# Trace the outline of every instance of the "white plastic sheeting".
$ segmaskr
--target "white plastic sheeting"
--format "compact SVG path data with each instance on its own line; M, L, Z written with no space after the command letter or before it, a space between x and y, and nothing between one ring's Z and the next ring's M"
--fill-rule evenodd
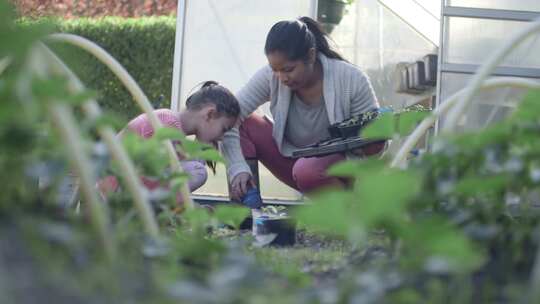
M478 19L454 17L447 18L448 28L444 43L445 51L444 62L450 63L479 64L486 58L486 55L501 45L505 38L507 39L527 25L525 22L483 19ZM540 51L540 37L536 36L528 39L520 46L512 51L508 58L500 65L504 66L532 68L540 68L540 56L537 55Z
M440 39L439 19L440 13L440 5L439 7L439 12L436 5L437 1L431 1L423 0L425 1L411 0L379 0L380 3L393 12L395 15L434 45L438 46Z
M357 65L367 73L374 87L377 97L382 105L391 105L398 108L411 104L417 99L426 97L406 94L400 94L395 92L396 87L395 70L397 64L401 62L413 62L420 59L427 54L437 54L436 46L410 26L399 16L395 15L400 12L392 11L375 0L362 0L355 3L332 34L334 40L345 57L353 63ZM434 12L440 9L440 5L432 5L428 9ZM433 16L426 14L427 18L431 20ZM428 91L428 95L434 93ZM438 22L435 26L439 27Z
M267 63L263 51L266 35L273 24L283 19L293 19L299 16L310 15L311 1L295 0L275 0L271 1L259 0L200 0L194 1L182 1L186 3L185 26L183 48L183 62L181 71L180 104L184 101L194 87L204 80L213 79L218 81L234 91L238 90L249 78L258 69Z

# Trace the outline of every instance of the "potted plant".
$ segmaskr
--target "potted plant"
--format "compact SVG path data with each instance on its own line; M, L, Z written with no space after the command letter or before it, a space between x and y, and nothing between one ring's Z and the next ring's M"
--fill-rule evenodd
M361 129L374 120L378 117L378 111L369 111L356 116L355 116L341 122L338 122L329 126L328 130L332 138L347 138L354 137L358 136Z
M346 7L354 2L354 0L319 0L317 10L317 20L322 24L323 28L326 32L330 34L333 30L340 22L346 13Z

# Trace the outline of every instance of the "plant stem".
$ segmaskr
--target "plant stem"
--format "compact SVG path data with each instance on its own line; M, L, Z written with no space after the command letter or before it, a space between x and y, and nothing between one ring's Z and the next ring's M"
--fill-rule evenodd
M104 140L112 155L118 162L121 169L121 174L125 181L129 192L130 192L136 208L143 223L146 233L153 238L159 237L159 229L156 221L154 212L151 206L138 175L132 162L124 148L118 143L114 131L109 126L97 127L100 135ZM68 76L70 88L73 92L80 92L85 89L81 82L65 64L53 53L45 46L41 45L44 52L50 60L51 67L57 72ZM101 110L95 100L91 99L83 104L83 109L88 117L92 119L98 119L101 115Z
M68 152L69 157L73 167L81 180L81 186L82 192L89 209L91 216L90 218L100 238L101 242L110 261L114 260L116 253L116 249L109 228L110 225L108 217L108 213L104 204L99 198L96 189L96 180L88 158L83 148L83 143L80 136L77 132L78 128L73 117L68 108L64 105L56 103L51 103L48 108L49 114L52 121L56 124Z
M82 37L70 34L54 34L49 36L51 40L56 41L65 42L81 48L93 55L110 69L126 87L132 95L139 106L147 115L155 131L159 129L163 126L153 111L154 109L146 96L131 76L112 56L96 44ZM164 143L166 147L172 169L177 172L183 172L177 153L170 140L166 140ZM194 209L194 204L191 198L187 183L184 183L181 188L180 194L187 209ZM179 151L180 155L183 152Z
M537 250L535 260L533 266L532 273L531 271L529 298L530 302L528 303L540 303L540 244L537 244Z
M11 58L9 57L5 57L0 60L0 76L4 71L7 67L8 67L11 62Z

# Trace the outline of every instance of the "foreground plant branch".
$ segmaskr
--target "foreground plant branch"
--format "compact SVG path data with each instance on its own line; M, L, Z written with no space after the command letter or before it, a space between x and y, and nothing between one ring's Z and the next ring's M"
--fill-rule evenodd
M155 215L143 187L132 161L126 151L118 142L115 133L111 127L105 126L98 126L97 131L104 140L114 159L117 160L121 169L121 176L126 182L127 188L133 199L136 208L143 223L146 233L156 239L159 235L159 229L155 219ZM47 59L46 62L49 62L51 67L55 72L65 75L69 78L69 89L76 93L84 91L84 87L82 83L66 65L53 53L45 45L39 45ZM84 111L89 118L95 120L102 115L100 107L94 99L90 99L82 105Z
M4 71L4 70L8 67L11 62L11 58L7 57L0 59L0 76Z
M68 106L54 98L49 98L46 108L51 121L57 128L61 139L65 145L70 162L80 180L82 193L85 200L85 205L90 213L90 220L97 233L106 255L109 261L113 261L116 256L116 245L111 236L109 214L105 204L101 201L97 192L96 185L97 181L88 156L84 148L81 135L72 113ZM35 75L41 77L47 77L47 64L38 49L34 49L30 54L28 64L30 72ZM24 82L25 88L20 90L21 94L27 95L31 90L31 82Z
M84 150L82 141L76 124L73 116L65 105L55 103L51 103L48 107L48 111L52 121L56 124L62 139L67 150L70 161L81 181L81 187L85 202L90 212L90 219L98 233L100 239L109 260L113 260L116 255L116 248L111 236L109 219L105 204L100 200L96 190L96 180L89 160Z
M119 79L130 92L138 105L147 115L153 127L156 131L162 128L162 124L153 112L153 108L146 96L128 72L108 53L96 44L82 37L70 34L54 34L49 36L49 40L68 43L76 46L90 53L107 66ZM177 153L183 154L182 151L176 151L170 140L165 140L165 144L169 158L169 161L173 171L181 173L183 172L180 162L177 157ZM187 183L183 183L180 192L183 201L187 209L194 209L194 204L191 198Z

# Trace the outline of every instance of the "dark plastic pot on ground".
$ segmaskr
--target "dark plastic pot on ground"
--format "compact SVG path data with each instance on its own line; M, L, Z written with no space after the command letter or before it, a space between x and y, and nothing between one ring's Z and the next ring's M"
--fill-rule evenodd
M296 242L296 220L289 217L269 218L263 216L255 219L256 230L255 235L269 235L276 234L275 238L267 245L274 246L293 246Z
M327 33L331 33L333 30L341 21L346 12L346 6L348 5L346 2L338 0L319 0L318 3L317 15L317 19L322 25L324 29Z

